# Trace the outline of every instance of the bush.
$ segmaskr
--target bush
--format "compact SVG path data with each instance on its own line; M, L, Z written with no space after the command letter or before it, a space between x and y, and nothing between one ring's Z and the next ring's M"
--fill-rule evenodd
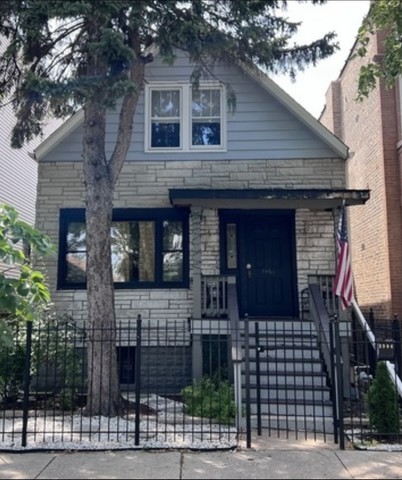
M84 337L83 331L77 327L73 318L67 315L44 318L38 323L38 328L34 330L33 338L32 361L31 366L32 374L31 389L47 392L57 399L57 406L65 411L76 408L77 395L85 385L86 381L84 373L84 351L83 347Z
M185 404L184 411L188 414L193 416L206 417L211 418L221 423L230 423L235 419L236 409L234 398L234 390L227 380L221 381L213 380L210 376L206 376L199 380L194 380L192 384L184 388L181 393Z
M399 415L398 398L396 389L390 378L385 362L378 362L375 378L369 388L368 395L368 410L370 423L372 427L377 433L384 434L394 434L399 433Z
M17 334L15 344L9 346L0 341L0 401L3 401L5 405L13 405L18 399L22 398L23 383L24 377L25 355L25 347L23 342L19 343L20 335Z

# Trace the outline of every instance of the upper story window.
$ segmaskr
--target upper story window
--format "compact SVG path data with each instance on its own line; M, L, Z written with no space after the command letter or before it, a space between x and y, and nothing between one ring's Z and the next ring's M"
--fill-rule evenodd
M126 288L143 288L188 287L188 212L168 209L116 209L113 214L113 220L111 230L111 254L113 274L115 287ZM87 257L86 244L85 211L81 209L62 209L60 216L59 281L59 288L85 288L86 282L86 261Z
M145 136L145 147L146 151L178 150L182 151L199 150L211 150L220 151L225 148L224 90L222 85L214 84L201 84L198 89L189 84L177 85L173 86L149 84L146 90L146 99L147 111L146 118L147 126Z

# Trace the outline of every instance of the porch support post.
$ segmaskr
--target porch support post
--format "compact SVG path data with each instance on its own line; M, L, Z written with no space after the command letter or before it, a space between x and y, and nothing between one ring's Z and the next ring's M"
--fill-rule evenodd
M191 257L192 279L193 301L193 320L201 320L202 315L201 294L201 260L201 221L202 209L199 207L191 207ZM202 365L203 361L202 354L202 328L200 332L195 332L192 326L192 373L193 379L200 379L202 376Z

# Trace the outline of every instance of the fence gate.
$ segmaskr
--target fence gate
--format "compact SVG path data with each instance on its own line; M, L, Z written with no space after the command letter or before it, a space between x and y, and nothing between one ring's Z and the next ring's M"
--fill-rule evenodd
M242 389L246 420L247 443L250 447L252 432L262 435L291 437L296 439L309 437L326 441L328 434L334 435L334 410L333 393L321 358L319 340L314 323L305 320L273 321L259 321L245 320L244 325L244 346L245 350L242 376L243 380Z

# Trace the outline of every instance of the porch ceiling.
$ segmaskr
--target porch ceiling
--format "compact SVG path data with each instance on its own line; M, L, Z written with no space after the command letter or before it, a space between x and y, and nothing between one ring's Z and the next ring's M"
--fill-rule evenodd
M252 209L304 209L325 210L340 207L343 201L348 206L365 204L370 196L370 190L324 189L268 189L169 189L170 204L178 206L198 206L209 208Z

